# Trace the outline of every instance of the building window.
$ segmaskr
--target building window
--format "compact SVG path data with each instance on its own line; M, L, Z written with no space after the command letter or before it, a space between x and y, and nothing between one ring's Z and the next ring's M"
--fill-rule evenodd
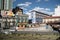
M22 16L21 21L23 24L23 18Z
M10 23L11 27L13 24L14 23Z
M19 21L21 24L21 19L22 19L20 16Z
M13 20L14 19L10 19L11 23Z
M42 23L42 18L36 18L36 22L38 22Z
M21 20L18 21L21 23Z
M6 21L6 19L3 19L3 21Z
M27 16L25 19L25 22L28 22Z
M1 27L1 22L0 24L0 29Z
M54 20L56 19L52 19L52 22L56 21Z
M23 22L25 22L25 17L23 17Z
M58 18L55 20L58 21L60 19Z
M10 19L7 19L8 22L10 22Z

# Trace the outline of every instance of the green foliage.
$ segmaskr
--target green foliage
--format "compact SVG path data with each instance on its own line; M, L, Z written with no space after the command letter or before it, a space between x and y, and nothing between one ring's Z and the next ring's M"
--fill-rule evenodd
M47 34L49 35L45 34L47 35L39 34L28 34L24 33L26 34L0 34L0 40L56 40L59 36L60 35L51 34Z

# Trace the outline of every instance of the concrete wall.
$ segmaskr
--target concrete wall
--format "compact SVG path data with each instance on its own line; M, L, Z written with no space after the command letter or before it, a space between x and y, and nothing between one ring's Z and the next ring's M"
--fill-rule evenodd
M25 28L21 30L17 30L20 31L39 31L44 32L53 31L53 28L52 30L51 26L44 24L40 24L40 27L37 27Z

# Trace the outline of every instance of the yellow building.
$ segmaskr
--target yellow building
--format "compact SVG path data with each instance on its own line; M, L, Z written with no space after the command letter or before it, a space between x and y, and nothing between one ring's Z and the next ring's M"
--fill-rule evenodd
M14 15L12 11L8 11L7 14L7 16L14 16Z
M58 23L60 20L60 16L53 16L51 17L46 17L43 19L43 23L53 23L57 21Z

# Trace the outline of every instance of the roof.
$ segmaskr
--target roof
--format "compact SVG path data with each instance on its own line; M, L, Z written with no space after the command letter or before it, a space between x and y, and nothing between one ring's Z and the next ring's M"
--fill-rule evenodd
M34 10L30 12L34 12L38 13L49 16L52 16L45 13L39 12Z
M20 16L29 16L26 14L20 14L22 15L17 15Z
M60 16L49 16L51 17L47 16L49 17L45 17L45 19L49 18L47 19L52 18L60 18Z

